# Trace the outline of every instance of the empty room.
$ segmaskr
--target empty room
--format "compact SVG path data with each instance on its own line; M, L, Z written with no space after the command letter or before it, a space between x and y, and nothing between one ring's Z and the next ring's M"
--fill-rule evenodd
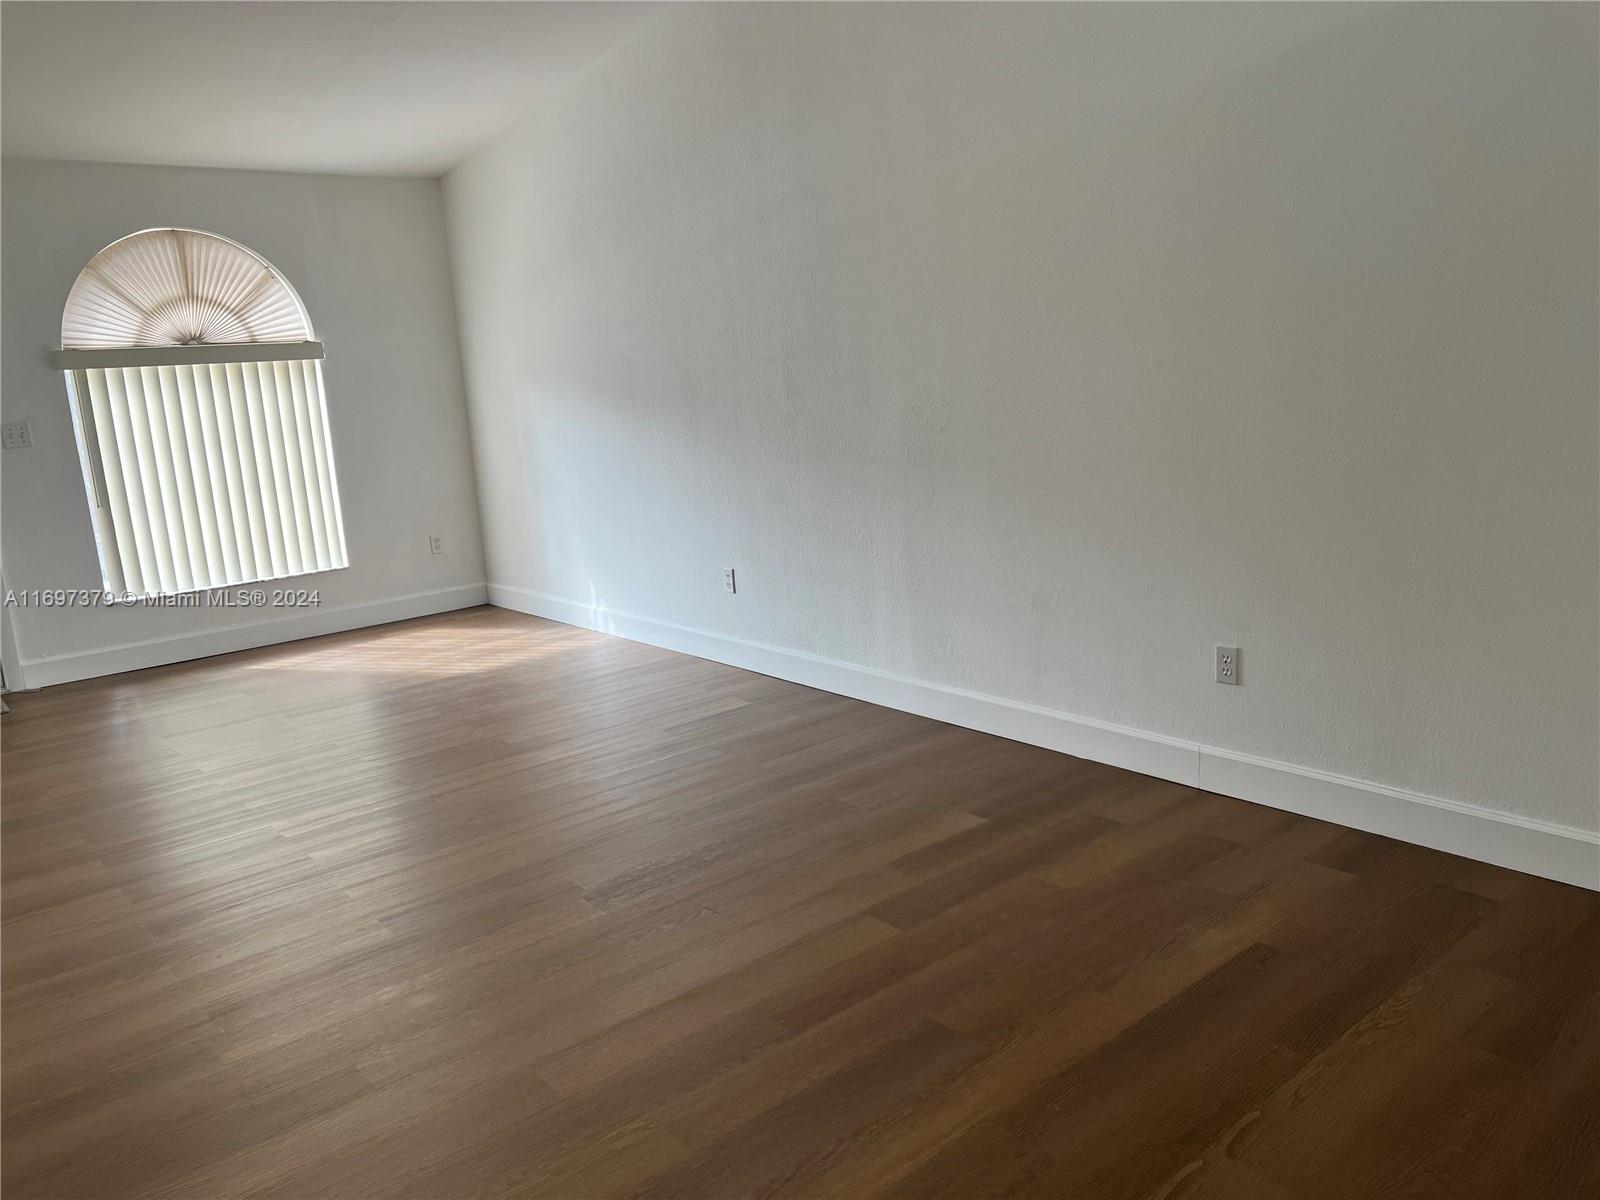
M1591 1200L1600 1194L1600 3L80 3L0 2L0 967L0 1142L5 1200L804 1198L808 1200Z

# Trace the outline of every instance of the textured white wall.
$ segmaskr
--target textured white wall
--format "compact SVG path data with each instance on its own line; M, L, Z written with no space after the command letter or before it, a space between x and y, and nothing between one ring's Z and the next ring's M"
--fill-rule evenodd
M1515 814L1595 830L1600 729L1600 384L1597 380L1597 14L1594 6L754 6L690 8L653 25L445 180L490 581L963 687ZM1211 683L1214 644L1243 645L1246 687ZM739 568L740 595L721 592L722 566Z
M49 362L49 351L60 344L61 309L76 275L95 252L117 237L151 226L178 225L218 232L255 249L286 274L300 294L327 349L324 373L351 567L292 582L319 590L324 607L360 604L483 581L484 575L439 189L437 182L7 160L3 163L3 368L0 372L0 405L6 421L30 421L34 447L3 452L3 566L10 589L100 587L99 567L62 376ZM72 654L292 615L282 610L120 608L113 610L12 608L10 615L23 659ZM447 553L430 555L428 534L442 535Z

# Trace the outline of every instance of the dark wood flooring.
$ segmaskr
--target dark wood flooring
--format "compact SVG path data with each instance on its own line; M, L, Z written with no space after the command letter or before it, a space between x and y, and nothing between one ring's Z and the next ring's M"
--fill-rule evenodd
M489 608L22 695L3 725L4 1192L6 1197L876 1196L1153 1198L1596 1197L1600 1189L1600 896L635 644Z

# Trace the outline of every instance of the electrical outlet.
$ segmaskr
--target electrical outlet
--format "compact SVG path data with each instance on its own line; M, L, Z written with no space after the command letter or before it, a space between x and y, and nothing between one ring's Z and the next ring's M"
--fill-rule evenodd
M436 555L443 553L443 541L441 536L437 535L430 535L429 539L430 553Z
M28 447L32 446L30 425L26 421L15 423L8 423L3 426L3 439L4 447L8 449Z
M723 584L725 592L731 594L735 594L737 590L736 583L735 569L731 567L723 569Z
M1216 646L1215 679L1217 683L1228 685L1240 685L1242 676L1241 650L1237 647Z

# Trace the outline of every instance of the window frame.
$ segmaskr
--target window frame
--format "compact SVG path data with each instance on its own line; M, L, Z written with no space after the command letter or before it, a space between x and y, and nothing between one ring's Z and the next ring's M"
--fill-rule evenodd
M62 346L52 357L64 377L105 595L112 603L168 598L346 569L349 559L322 365L325 355L302 299L280 270L243 243L208 231L171 226L139 230L104 246L77 275L62 315ZM268 340L207 340L227 335Z

